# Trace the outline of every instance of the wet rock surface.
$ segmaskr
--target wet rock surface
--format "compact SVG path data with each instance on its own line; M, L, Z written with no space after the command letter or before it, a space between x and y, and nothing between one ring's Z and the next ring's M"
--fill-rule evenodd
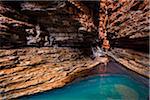
M80 76L84 75L84 73L90 69L101 63L107 62L107 58L103 58L95 60L90 59L92 58L87 57L82 54L83 52L78 49L64 48L50 48L44 47L42 48L28 48L16 49L4 50L0 50L0 95L0 99L8 99L15 98L21 96L33 94L39 92L41 92L55 88L61 87L65 85L69 82Z

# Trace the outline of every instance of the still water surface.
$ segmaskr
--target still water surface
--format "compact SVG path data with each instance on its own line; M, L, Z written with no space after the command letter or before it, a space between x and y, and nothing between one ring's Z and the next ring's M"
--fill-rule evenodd
M35 94L36 95L26 96L19 99L22 100L148 100L149 94L149 90L148 86L139 81L143 80L139 77L137 75L135 80L131 75L127 74L128 71L124 69L121 68L123 67L118 67L119 65L114 64L116 63L111 63L107 65L110 68L106 69L105 75L103 72L100 72L104 74L99 74L85 78L82 80L78 81L59 89L55 89L51 91ZM116 67L112 67L112 65L114 66Z

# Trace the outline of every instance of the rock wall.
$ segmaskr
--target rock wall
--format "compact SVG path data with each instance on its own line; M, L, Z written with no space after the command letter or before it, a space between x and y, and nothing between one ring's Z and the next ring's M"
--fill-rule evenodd
M106 33L107 37L110 41L112 47L128 48L146 52L148 52L149 44L149 4L149 0L118 0L114 1L110 0L106 1L107 0L101 0L100 5L100 32L101 30L100 34L101 36L101 33ZM104 22L104 26L103 24Z
M77 18L74 18L74 17L68 9L69 8L66 7L70 5L69 1L68 3L59 1L41 2L35 1L37 2L17 2L13 1L15 2L1 2L0 5L0 22L1 20L0 27L0 31L1 29L0 35L0 39L1 39L0 43L0 47L3 48L10 48L16 46L24 46L28 45L33 46L55 46L53 45L60 46L65 46L82 47L80 46L89 47L93 41L94 40L95 40L97 34L91 32L93 31L85 31L87 30L85 25L84 22L86 21L80 23ZM85 29L86 29L86 30L81 31L79 30ZM86 43L88 45L83 45ZM14 5L11 4L13 3Z
M25 44L26 39L25 35L27 34L25 30L26 28L30 28L34 27L33 25L26 22L24 21L28 19L27 16L25 16L21 14L19 14L16 10L11 7L6 5L6 4L4 5L1 1L0 6L0 47L3 48L7 47L11 47L16 44L21 45Z
M100 38L107 37L111 46L111 51L107 53L109 56L113 57L116 61L120 63L126 67L138 73L147 77L150 77L149 70L149 60L149 18L150 8L149 4L150 4L149 0L114 0L116 1L110 0L101 0L100 5L100 17L99 30L99 34Z
M149 65L149 56L145 53L138 52L134 50L129 49L115 48L113 50L112 49L110 53L109 51L107 54L118 62L124 66L128 69L133 71L139 74L148 78L150 78L150 75L149 70L150 72Z
M1 22L0 26L1 32L1 44L0 42L1 47L8 45L12 46L21 44L22 45L28 45L51 46L55 44L61 46L84 46L85 42L89 46L98 37L97 33L99 33L99 39L104 39L101 37L107 37L110 42L111 46L112 47L129 48L141 51L148 52L149 30L149 1L147 0L140 1L132 0L119 0L115 1L109 0L108 1L104 0L92 2L88 2L82 1L80 2L72 0L66 1L55 1L47 2L49 1L42 2L38 1L34 2L13 2L16 4L12 6L12 2L0 2L0 16ZM133 42L136 41L136 44Z
M70 82L76 78L86 75L91 74L92 70L98 65L107 61L108 61L107 58L103 58L95 60L93 60L89 57L84 55L83 51L78 49L64 48L57 48L47 47L39 48L35 48L31 47L33 48L16 49L8 50L0 50L0 100L6 100L19 97L21 96L28 95L49 90L56 88L61 87L65 85L69 82ZM101 65L104 66L104 64Z
M91 51L89 50L65 48L57 48L57 46L80 47L90 47L95 41L95 39L99 38L101 42L102 37L106 37L108 39L111 46L111 51L105 53L110 56L123 65L129 69L134 71L147 77L150 77L149 70L149 58L148 53L149 43L149 1L147 0L140 1L134 0L112 0L88 1L81 1L69 0L67 1L46 1L42 2L38 1L30 1L8 2L0 2L0 72L0 99L9 99L14 98L25 95L29 95L34 93L41 92L55 88L64 86L75 78L81 75L82 71L89 70L98 64L107 62L107 58L101 58L97 60L92 60L89 55L85 55ZM37 46L42 48L36 48L32 46ZM17 48L19 47L25 47L23 48ZM43 47L48 46L50 47Z

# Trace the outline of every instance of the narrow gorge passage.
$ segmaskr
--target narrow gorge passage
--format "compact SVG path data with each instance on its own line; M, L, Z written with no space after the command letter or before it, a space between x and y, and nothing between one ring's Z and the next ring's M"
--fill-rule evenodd
M0 1L0 100L11 99L46 91L62 87L79 77L91 75L90 71L97 66L101 66L100 72L105 72L105 68L110 60L109 58L113 59L127 69L145 77L148 81L150 77L149 60L149 36L150 0L98 0L94 1L74 0L58 0L56 1Z

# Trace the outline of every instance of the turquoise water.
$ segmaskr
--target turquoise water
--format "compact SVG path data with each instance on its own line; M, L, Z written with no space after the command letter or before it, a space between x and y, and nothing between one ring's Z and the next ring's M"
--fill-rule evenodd
M37 94L30 96L24 97L20 100L148 100L149 90L146 86L134 80L130 77L126 75L110 75L106 76L95 76L89 77L85 79L78 82L76 82L62 88L42 93Z

